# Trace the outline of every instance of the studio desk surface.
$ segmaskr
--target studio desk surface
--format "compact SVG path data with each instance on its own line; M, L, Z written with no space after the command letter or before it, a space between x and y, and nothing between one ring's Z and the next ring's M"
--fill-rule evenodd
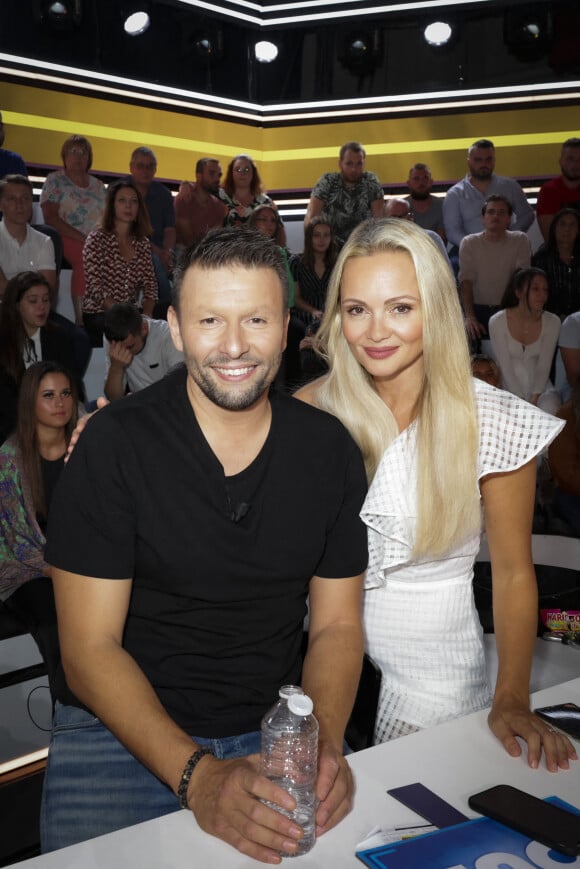
M420 781L469 817L477 817L466 802L471 794L500 783L510 784L542 798L555 794L580 808L580 761L573 763L568 771L549 773L543 764L535 771L528 767L525 754L515 759L508 756L487 727L487 711L482 711L352 755L348 759L355 775L357 788L353 811L336 828L320 838L310 853L293 861L291 865L300 869L359 869L362 865L355 856L355 848L375 826L392 827L420 823L418 816L388 795L386 789ZM18 864L33 869L191 869L256 869L260 864L200 830L191 812L180 812ZM572 701L580 705L580 677L534 693L531 701L534 707ZM575 655L580 673L580 655ZM580 866L580 858L572 864Z

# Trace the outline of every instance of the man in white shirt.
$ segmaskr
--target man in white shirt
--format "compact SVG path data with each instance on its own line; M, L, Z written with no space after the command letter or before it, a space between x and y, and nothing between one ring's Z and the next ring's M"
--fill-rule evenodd
M29 271L39 272L47 280L54 300L57 287L57 276L53 243L48 236L32 228L29 223L32 216L33 192L31 181L24 175L11 174L0 180L0 209L3 213L3 218L0 222L0 298L3 294L8 280L20 272Z
M111 401L121 398L128 392L136 392L160 380L175 366L183 362L183 355L173 344L168 323L164 320L156 320L143 316L136 307L128 303L114 304L106 313L104 324L106 363L105 395Z
M468 235L462 240L459 252L459 272L460 292L469 338L477 339L487 334L487 326L490 318L499 308L503 295L514 272L530 266L531 250L528 238L524 232L508 231L513 211L510 201L502 195L493 194L486 199L482 211L484 231Z

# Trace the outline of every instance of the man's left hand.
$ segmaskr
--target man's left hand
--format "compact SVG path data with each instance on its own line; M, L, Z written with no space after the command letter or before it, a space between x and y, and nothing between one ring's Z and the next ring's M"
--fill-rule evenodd
M507 752L513 757L520 756L522 750L516 738L519 737L527 742L528 763L533 769L538 767L543 749L548 771L556 772L558 768L569 769L569 761L578 759L576 750L568 738L535 715L522 703L494 703L488 717L489 726L495 735L502 743Z
M320 741L319 749L318 775L316 789L317 798L320 800L316 815L316 836L321 835L336 825L351 810L354 791L354 781L350 767L343 755L327 743Z

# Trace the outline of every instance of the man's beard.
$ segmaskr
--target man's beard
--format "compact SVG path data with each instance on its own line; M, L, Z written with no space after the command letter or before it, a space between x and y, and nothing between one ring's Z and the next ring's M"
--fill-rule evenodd
M246 386L242 384L236 389L236 384L231 384L228 390L228 384L221 385L217 380L217 376L211 377L206 369L212 370L210 366L201 367L196 363L186 359L188 373L201 391L212 403L223 409L235 411L246 410L256 403L261 396L266 392L275 378L281 364L282 352L274 359L270 360L257 377ZM240 360L235 367L242 368L256 363L257 360ZM213 365L219 367L219 361L214 360ZM232 360L226 360L230 366Z
M415 191L411 190L410 195L411 199L419 201L423 201L428 200L431 194L430 191Z

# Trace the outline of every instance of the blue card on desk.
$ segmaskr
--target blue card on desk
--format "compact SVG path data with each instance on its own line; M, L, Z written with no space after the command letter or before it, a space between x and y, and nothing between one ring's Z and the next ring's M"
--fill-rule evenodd
M580 867L580 858L565 857L552 851L547 847L488 818L482 818L468 821L412 839L375 848L356 852L356 856L366 865L375 869L445 869L479 869L484 866L488 869L492 867L524 867L529 866L534 868L560 865ZM580 811L556 797L550 797L548 801L576 813Z

